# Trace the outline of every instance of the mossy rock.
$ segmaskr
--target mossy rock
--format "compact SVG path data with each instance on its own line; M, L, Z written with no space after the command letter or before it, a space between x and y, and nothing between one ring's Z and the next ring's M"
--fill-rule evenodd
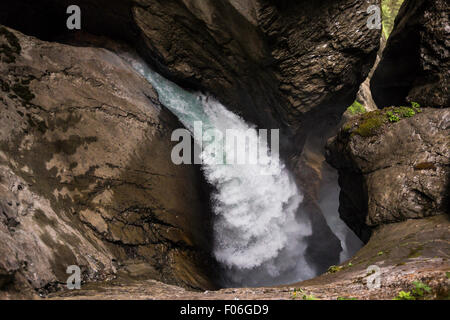
M347 111L352 115L362 114L366 112L366 110L364 106L359 102L356 99L353 104L349 107L348 107Z
M403 119L412 117L418 113L423 112L417 103L412 103L413 107L399 106L401 107L391 107L366 113L344 124L341 130L352 135L358 135L362 137L370 137L376 135L385 124L398 122Z
M379 110L377 110L366 114L361 118L361 122L358 127L354 130L352 134L359 135L363 137L369 137L375 135L378 131L387 121L386 116L384 112Z

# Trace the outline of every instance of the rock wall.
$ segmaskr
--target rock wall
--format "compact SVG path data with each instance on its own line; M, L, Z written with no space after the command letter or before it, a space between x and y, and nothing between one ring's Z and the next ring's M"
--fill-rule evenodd
M229 108L241 115L247 120L265 128L282 128L282 141L294 140L283 144L281 148L289 165L297 172L302 171L302 152L305 142L321 135L319 151L323 149L324 140L319 128L329 126L330 121L337 124L341 113L354 99L360 84L366 77L374 61L379 44L380 31L367 28L366 24L369 17L366 9L373 4L379 4L378 0L359 1L355 0L296 1L248 0L243 1L227 0L77 0L42 0L36 1L18 0L13 3L1 3L0 8L0 22L46 40L86 44L86 32L122 40L136 49L142 57L163 75L185 87L206 91L214 95ZM321 269L337 262L340 245L328 226L316 202L318 195L304 187L309 204L305 204L305 210L314 222L317 246L312 251L321 253L335 247L337 252L322 263ZM82 32L68 31L65 25L66 9L69 4L78 4L82 11ZM296 176L300 186L308 184L308 173Z
M449 16L450 12L448 1L442 0L406 0L402 7L396 20L394 30L389 38L381 61L371 81L371 86L375 102L380 107L403 104L407 101L414 101L429 107L450 107L448 87L449 83L450 67L450 31Z
M450 110L429 108L408 118L403 118L393 124L388 121L389 113L398 109L377 110L355 118L346 123L338 135L329 141L327 159L339 172L339 183L341 187L340 202L340 216L363 241L368 241L372 228L385 224L447 213L449 213L450 160Z
M31 288L45 292L65 282L67 265L81 266L84 280L104 279L110 277L123 268L139 268L141 275L191 288L213 288L210 273L212 264L208 254L210 240L208 200L201 196L201 173L194 166L175 166L169 158L173 143L169 140L173 130L182 127L172 115L161 106L154 89L117 55L104 49L74 47L41 41L4 27L0 26L0 254L0 287L11 282L15 285L30 284Z
M400 10L395 23L394 29L388 40L379 64L371 80L371 88L374 99L378 106L384 109L357 116L344 122L340 131L328 144L327 159L340 171L340 215L355 232L365 241L369 239L372 229L380 225L415 218L420 218L449 212L449 123L448 97L449 29L448 17L449 9L445 1L406 0ZM413 102L413 108L405 107L390 107L405 105L407 101ZM428 107L439 107L444 109L434 111ZM420 112L419 104L427 108Z
M380 4L377 0L364 1L348 0L312 2L308 1L285 1L253 0L239 1L185 0L157 1L153 0L73 1L59 1L45 0L35 1L19 0L11 4L5 4L1 7L0 22L36 36L52 40L66 38L75 34L65 29L66 9L69 4L77 4L82 8L83 20L82 31L126 40L133 46L164 75L186 86L205 90L215 95L230 108L241 113L250 121L269 128L294 125L296 130L304 114L314 109L319 110L326 107L343 108L352 102L360 84L367 75L373 63L379 43L380 30L371 30L366 27L368 16L366 10L372 4ZM20 20L11 17L22 16Z

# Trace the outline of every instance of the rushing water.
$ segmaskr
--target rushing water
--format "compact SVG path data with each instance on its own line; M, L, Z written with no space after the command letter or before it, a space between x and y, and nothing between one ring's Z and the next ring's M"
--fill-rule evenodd
M304 260L304 252L306 248L304 237L311 234L311 227L308 221L298 221L297 212L302 196L288 171L275 155L268 152L266 161L262 164L253 165L231 164L203 164L202 169L207 180L216 190L212 196L212 203L215 216L213 220L214 230L214 255L226 270L228 282L223 285L257 286L293 282L312 277L314 273ZM194 123L200 121L204 128L223 131L233 129L243 133L250 132L259 139L260 146L268 150L267 141L258 136L257 130L238 116L227 109L212 97L186 91L148 68L144 63L131 59L132 66L151 83L158 93L160 102L175 114L187 129L194 133ZM211 156L205 147L200 157L204 160ZM200 138L194 135L195 140Z

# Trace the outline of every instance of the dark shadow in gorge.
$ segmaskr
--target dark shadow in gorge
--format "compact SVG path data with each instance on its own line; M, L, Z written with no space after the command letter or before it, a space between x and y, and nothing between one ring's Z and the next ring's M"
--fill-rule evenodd
M318 273L325 271L330 265L339 263L341 248L340 242L328 224L319 200L320 180L324 177L316 176L315 169L302 169L301 155L298 155L298 150L302 150L305 143L309 137L316 135L322 140L317 144L322 148L324 139L323 132L310 133L316 128L321 128L323 123L334 117L333 113L325 107L326 111L322 111L322 118L314 116L304 118L305 125L296 139L291 139L291 136L282 138L282 156L291 167L296 176L298 182L305 194L305 200L302 206L304 216L313 222L314 233L308 240L309 244L307 254L307 258L316 269ZM57 6L53 1L20 1L8 8L2 8L0 16L0 22L26 33L47 40L66 42L69 31L64 27L67 16L65 10L72 1L60 1ZM121 39L133 45L137 38L136 30L130 22L129 1L114 1L114 7L120 9L115 12L109 12L104 16L97 15L98 10L86 10L86 14L83 18L87 30L94 30L98 33L116 39ZM335 108L334 112L342 113L344 105L350 105L354 97L344 97L345 103L339 108ZM112 1L98 1L96 7L108 7ZM116 26L112 25L109 21L116 21ZM202 188L211 188L203 184ZM19 15L23 19L16 19ZM318 152L323 155L323 150ZM85 1L79 1L82 5ZM309 150L303 150L303 154Z
M212 219L213 215L209 201L210 187L205 180L198 165L174 165L170 159L171 150L178 143L169 141L173 130L184 127L176 117L163 106L159 118L163 124L154 138L140 142L136 152L122 171L119 181L129 181L131 188L124 184L118 185L111 206L112 211L119 213L117 220L124 223L144 229L146 234L145 241L141 244L128 246L125 259L136 259L144 261L151 265L155 270L157 274L147 274L147 278L155 278L167 283L171 283L198 290L218 288L217 277L217 266L212 255ZM165 161L154 161L162 158L154 153L162 151L160 144L167 144L169 148L165 151ZM160 179L166 171L177 172L173 176ZM189 283L192 279L199 285L196 287ZM156 173L147 175L148 171ZM135 185L144 187L137 189Z

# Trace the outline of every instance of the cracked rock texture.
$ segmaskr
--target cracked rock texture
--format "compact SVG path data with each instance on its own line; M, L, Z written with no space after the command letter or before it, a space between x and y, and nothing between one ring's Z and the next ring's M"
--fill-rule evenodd
M354 101L359 85L367 76L376 57L381 31L367 28L367 7L378 4L380 0L329 0L316 2L291 0L278 1L264 0L77 0L83 14L82 32L69 32L65 27L65 10L72 2L68 0L17 0L0 7L0 22L31 35L51 41L84 42L88 33L124 40L159 73L185 87L207 92L215 96L230 109L261 128L280 128L283 142L292 139L292 143L282 143L281 150L287 163L295 171L303 170L302 154L305 143L324 135L316 128L329 125L330 119L337 124L341 113ZM309 202L304 208L314 225L316 239L312 255L323 257L320 269L338 262L340 244L327 224L316 200L318 196L308 188L303 188ZM301 186L309 184L307 174L296 178ZM325 254L330 248L337 248L333 254ZM20 15L23 19L12 18Z
M135 281L120 282L114 281L88 284L79 290L60 292L50 295L49 299L160 299L231 300L235 299L244 300L303 300L305 296L313 296L317 299L326 300L346 299L369 300L390 300L397 296L400 291L410 291L414 289L413 281L420 281L430 287L431 291L419 299L448 299L450 292L450 280L447 274L450 267L450 230L449 217L443 215L416 220L410 220L377 227L369 243L353 257L338 267L336 272L328 272L316 278L287 286L283 286L267 288L230 288L217 291L191 292L175 286L171 286L155 281ZM367 283L373 283L367 268L375 265L379 267L380 288L369 288Z
M0 273L0 289L5 286L28 287L45 293L66 282L68 265L80 265L84 280L107 279L129 265L152 278L190 288L210 288L208 245L209 212L205 200L200 195L200 173L194 166L174 166L170 159L172 144L170 137L172 130L182 127L175 118L159 105L156 91L117 55L104 49L74 47L41 41L0 26Z
M389 38L380 63L371 80L371 85L374 99L379 107L404 104L405 100L417 102L424 106L433 107L450 107L448 87L449 89L450 65L450 24L449 20L450 8L448 1L444 0L405 0L395 22L394 30Z
M377 119L382 111L377 111L351 119L337 135L329 141L327 159L339 172L339 184L341 188L340 201L340 216L364 242L369 240L371 228L384 224L442 214L449 213L450 155L450 110L426 108L422 112L394 123L387 122L374 129L371 135L360 136L358 128L370 119Z
M366 77L374 61L379 44L380 30L370 30L366 25L369 15L366 10L370 5L379 4L379 0L330 0L318 2L286 0L282 1L264 0L99 0L81 0L77 2L83 13L82 31L124 40L137 49L141 55L161 73L183 85L207 91L215 95L230 108L244 115L250 122L268 127L292 126L295 131L307 112L329 108L343 109L352 103L360 84ZM71 0L41 0L37 1L17 0L0 7L0 22L31 35L50 40L57 40L74 34L65 28L66 10ZM24 19L14 19L20 15Z

